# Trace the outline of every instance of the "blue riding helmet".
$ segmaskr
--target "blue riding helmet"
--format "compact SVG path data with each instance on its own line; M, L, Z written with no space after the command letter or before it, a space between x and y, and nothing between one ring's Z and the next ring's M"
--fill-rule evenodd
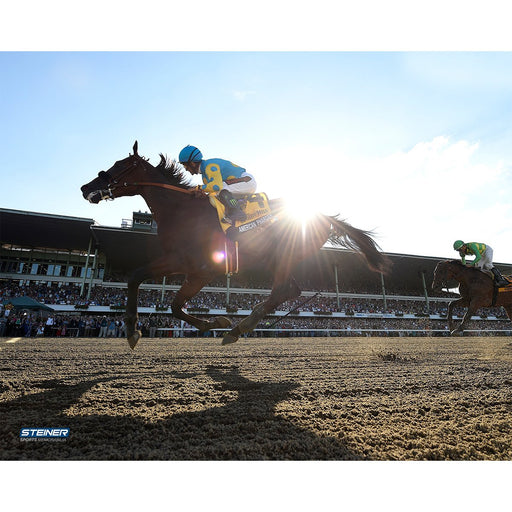
M188 145L180 151L179 156L179 162L182 163L199 162L204 158L200 150L194 146Z

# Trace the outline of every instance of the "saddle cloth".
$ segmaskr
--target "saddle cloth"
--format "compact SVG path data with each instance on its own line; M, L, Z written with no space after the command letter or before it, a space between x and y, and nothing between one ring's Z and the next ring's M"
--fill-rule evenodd
M503 276L509 283L509 284L503 287L497 287L494 281L493 296L491 306L495 307L498 297L498 295L503 298L503 294L512 292L512 277L510 276ZM489 271L485 271L486 274ZM491 272L488 273L492 274Z
M503 276L506 281L507 279L508 283L507 285L503 287L499 287L499 290L502 291L512 291L512 277L510 276Z
M512 291L512 286L511 288L512 282L512 276L503 276L508 282L508 284L503 287L499 287L499 291L500 290ZM485 269L477 269L479 270L490 277L493 281L494 283L495 281L495 277L493 273L489 270Z
M214 194L209 195L211 204L216 208L221 227L228 238L232 240L236 240L240 234L261 226L267 223L276 220L271 212L267 195L262 192L244 197L243 201L238 201L242 210L246 215L246 220L242 222L238 221L233 225L225 221L225 206L220 202Z

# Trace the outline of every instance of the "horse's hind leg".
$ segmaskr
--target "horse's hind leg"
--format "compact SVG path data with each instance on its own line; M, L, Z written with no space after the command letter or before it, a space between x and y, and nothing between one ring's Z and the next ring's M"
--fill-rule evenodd
M509 305L503 305L503 307L505 310L507 314L510 321L512 321L512 304L507 304Z
M241 335L252 331L257 325L261 319L274 310L281 304L287 300L295 299L300 295L301 291L293 277L291 277L284 283L277 286L274 284L271 294L267 300L258 304L253 310L250 315L243 320L223 337L222 346L236 342Z

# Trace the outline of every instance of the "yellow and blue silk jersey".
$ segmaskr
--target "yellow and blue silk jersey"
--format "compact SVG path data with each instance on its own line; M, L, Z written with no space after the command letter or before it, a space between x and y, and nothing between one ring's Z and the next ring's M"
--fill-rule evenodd
M209 193L214 192L219 192L223 187L223 182L229 179L238 178L246 171L245 169L236 165L229 161L217 158L212 158L214 159L202 160L200 164L200 169L203 181L202 190Z

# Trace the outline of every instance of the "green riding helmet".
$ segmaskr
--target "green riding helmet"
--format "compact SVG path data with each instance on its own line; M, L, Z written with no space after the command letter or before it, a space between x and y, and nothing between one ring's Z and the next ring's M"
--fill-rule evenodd
M464 244L465 243L461 240L458 240L454 242L453 246L454 250L460 250L460 249Z

